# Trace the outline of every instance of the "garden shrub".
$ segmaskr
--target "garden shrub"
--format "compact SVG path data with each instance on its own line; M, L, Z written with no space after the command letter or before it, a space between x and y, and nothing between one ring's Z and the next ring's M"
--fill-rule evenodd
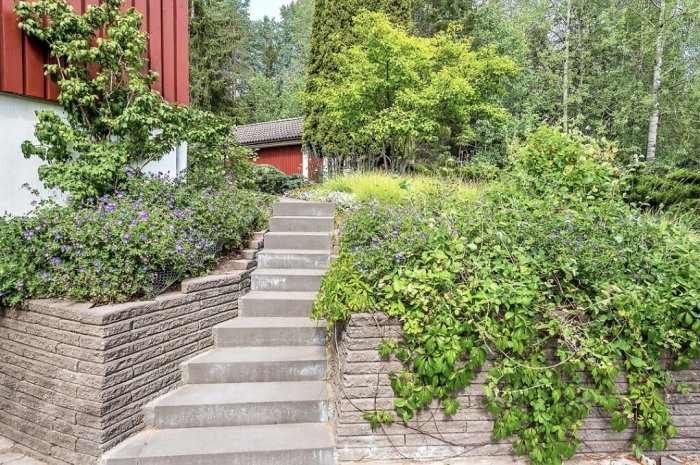
M388 340L379 345L382 356L394 352L405 368L390 375L397 415L405 421L437 398L448 416L458 411L457 393L473 381L489 357L493 366L486 373L486 406L495 419L493 434L498 439L513 437L516 453L529 456L532 464L555 464L573 456L581 441L576 437L584 419L594 408L607 412L612 430L634 429L634 451L666 448L668 438L676 433L664 394L684 387L674 386L668 370L688 368L691 357L700 356L700 241L696 234L676 224L649 217L621 201L616 171L610 160L613 153L589 139L544 128L536 132L518 152L514 170L501 185L485 192L480 200L466 202L451 190L409 204L393 205L369 202L348 217L342 236L340 254L325 277L313 314L332 323L346 320L352 312L382 311L401 320L405 334L402 341ZM625 391L617 384L622 378L628 382ZM394 418L383 413L381 421L390 422ZM367 411L367 418L379 418Z
M306 185L310 182L302 175L287 175L272 165L261 164L263 165L255 165L254 169L255 173L256 185L260 191L271 194L283 194L293 189L297 189Z
M211 265L222 247L226 250L238 248L251 233L264 225L269 197L240 189L232 181L222 181L218 187L201 188L191 183L159 177L137 176L127 181L122 191L96 198L87 198L85 202L69 201L65 207L53 204L41 205L27 216L0 218L0 304L13 305L30 298L64 298L99 303L120 302L143 296L149 290L158 274L185 276L203 272Z

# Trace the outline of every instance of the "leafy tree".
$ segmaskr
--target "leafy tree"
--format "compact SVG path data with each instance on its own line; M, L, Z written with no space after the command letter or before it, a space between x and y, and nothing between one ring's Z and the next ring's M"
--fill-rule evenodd
M54 63L46 66L46 72L58 83L60 90L58 101L65 112L65 118L53 111L39 111L35 134L39 144L25 142L22 147L25 157L35 156L47 163L39 168L39 177L48 188L58 188L80 199L114 191L127 177L127 167L142 168L149 162L158 159L175 148L186 136L192 115L187 107L169 104L160 94L149 87L158 78L154 72L145 73L146 34L141 31L142 16L132 8L121 14L122 0L106 0L98 5L91 5L84 15L77 14L73 7L60 0L41 0L37 2L19 2L15 9L20 19L19 27L30 36L49 44Z
M308 100L315 106L324 109L324 130L310 133L313 141L322 146L324 153L337 155L337 161L344 163L357 156L371 164L379 163L388 168L403 171L418 158L427 147L439 145L463 146L474 138L476 121L491 121L498 124L506 120L507 113L496 104L494 97L503 92L502 80L517 73L514 61L496 55L491 47L472 52L469 41L456 40L452 34L439 34L429 39L410 36L406 31L393 25L384 13L364 12L357 16L353 33L357 44L337 55L338 71L335 83L328 83Z
M395 24L403 27L410 28L412 20L412 4L411 0L383 0L380 6L380 10L386 14Z
M311 21L314 5L313 0L296 0L281 8L281 20L277 20L265 17L261 20L253 22L247 48L247 64L250 71L241 87L241 93L238 103L245 113L244 122L257 122L298 116L302 115L301 98L305 83L305 66L308 59L308 47L311 30Z
M317 0L313 17L313 26L310 39L306 89L306 99L304 104L305 116L305 137L307 141L316 144L320 137L331 137L332 130L327 127L328 117L323 106L321 106L322 99L316 98L318 93L336 80L340 68L339 55L356 41L353 19L361 10L374 11L385 11L390 19L396 24L409 28L408 19L411 14L411 2L407 0ZM339 139L336 144L342 143Z

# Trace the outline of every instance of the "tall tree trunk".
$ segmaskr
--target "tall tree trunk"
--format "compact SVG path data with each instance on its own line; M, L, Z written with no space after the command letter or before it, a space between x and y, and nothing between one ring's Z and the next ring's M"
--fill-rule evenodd
M662 64L664 49L664 34L666 7L666 0L659 0L659 17L656 29L656 37L655 60L652 89L652 111L649 123L648 134L646 158L646 162L652 162L656 159L657 140L659 121L659 93L662 82Z
M567 0L567 7L565 27L564 48L564 58L563 81L563 94L562 98L563 112L563 126L565 134L569 132L569 119L568 115L569 97L569 72L570 50L570 26L571 20L572 0Z

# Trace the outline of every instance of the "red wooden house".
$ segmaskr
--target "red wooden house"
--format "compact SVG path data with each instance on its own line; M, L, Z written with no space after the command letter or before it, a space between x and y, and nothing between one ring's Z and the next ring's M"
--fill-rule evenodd
M41 163L35 159L25 160L21 152L21 142L32 138L36 122L35 111L48 109L60 112L60 108L54 102L58 94L57 86L48 78L44 76L44 65L49 59L47 46L29 38L19 30L14 9L15 0L0 0L0 142L0 215L5 211L19 215L30 209L34 195L21 187L27 183L33 188L42 189L36 170ZM159 73L160 79L153 85L169 102L189 103L188 0L124 0L124 8L136 8L144 17L142 29L149 34L148 57L150 68ZM170 154L157 163L149 166L150 170L177 173L184 161L184 149L179 149L180 157ZM90 4L97 4L100 0L67 0L78 12L84 13Z
M124 8L135 7L144 17L142 29L149 34L148 57L151 69L159 73L160 79L153 87L160 91L168 101L188 104L189 100L188 0L125 0ZM15 0L0 0L0 92L49 100L54 100L57 96L57 87L43 74L43 66L49 58L47 49L41 44L34 41L21 32L17 26L17 18L13 11ZM99 3L99 0L67 0L80 13L84 12L89 5Z
M236 138L240 144L245 145L255 150L257 154L256 163L271 165L288 175L299 174L317 180L321 166L320 161L305 150L303 143L303 117L294 118L239 126L236 129Z

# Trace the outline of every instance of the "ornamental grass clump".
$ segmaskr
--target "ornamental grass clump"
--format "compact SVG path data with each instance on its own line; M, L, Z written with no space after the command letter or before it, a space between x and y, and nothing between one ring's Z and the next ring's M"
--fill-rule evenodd
M264 225L269 197L252 192L238 189L233 182L223 182L215 188L199 188L185 182L161 177L140 177L127 181L124 190L97 198L87 198L84 202L70 201L65 207L52 204L40 206L27 216L0 218L0 304L13 305L30 298L64 298L97 303L123 302L147 294L159 274L181 277L203 272L213 263L220 251L238 248L251 233Z
M340 255L325 278L313 312L331 323L346 320L352 312L380 311L398 318L403 323L404 339L384 341L378 348L384 357L394 352L405 368L390 375L397 415L406 422L437 398L448 416L460 409L457 396L490 361L485 389L488 411L494 416L494 438L512 438L517 454L528 455L532 464L557 464L573 456L580 445L579 432L583 421L594 408L607 413L612 431L632 430L634 452L664 448L676 432L666 399L668 393L686 391L686 385L674 383L671 371L688 369L692 358L700 356L700 241L696 233L681 226L649 216L625 204L618 193L619 180L610 159L614 153L588 139L542 127L519 149L514 171L501 185L486 192L480 200L468 202L451 192L408 205L367 204L350 215L343 231ZM384 412L365 412L372 425L394 420Z

